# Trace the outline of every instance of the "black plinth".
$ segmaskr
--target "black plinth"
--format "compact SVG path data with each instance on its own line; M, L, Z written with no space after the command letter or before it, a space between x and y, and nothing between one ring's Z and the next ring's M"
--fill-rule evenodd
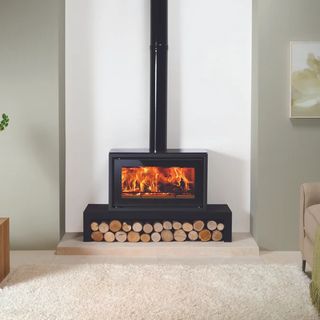
M213 220L219 223L223 223L225 227L223 231L223 242L232 242L232 213L228 205L222 204L208 204L205 211L195 209L194 211L165 211L161 210L139 211L131 210L133 211L115 211L110 209L108 204L89 204L84 212L84 240L85 242L92 241L91 236L91 231L90 226L93 221L100 223L103 221L119 220L122 222L133 223L138 221L144 223L153 223L158 221L161 222L165 220L173 221L174 220L182 222L192 222L196 220L201 220L206 221Z

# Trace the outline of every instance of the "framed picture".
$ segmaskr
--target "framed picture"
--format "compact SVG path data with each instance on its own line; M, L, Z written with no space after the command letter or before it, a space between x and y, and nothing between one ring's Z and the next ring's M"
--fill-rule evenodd
M290 100L290 118L320 118L320 41L294 41L290 43L290 59L291 63L290 72L290 85L291 89Z

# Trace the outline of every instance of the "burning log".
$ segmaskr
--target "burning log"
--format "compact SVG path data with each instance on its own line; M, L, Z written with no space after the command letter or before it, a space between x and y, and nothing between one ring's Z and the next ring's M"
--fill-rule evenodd
M135 222L132 227L133 231L136 232L141 232L143 228L141 223L139 222Z
M134 231L130 231L127 236L129 242L139 242L140 240L140 235L139 233Z
M171 230L163 230L161 233L161 237L162 241L166 242L170 242L173 241L174 237L173 238L173 234Z
M169 221L164 221L163 224L163 229L166 230L171 230L172 228L172 223Z
M105 233L109 231L109 225L105 222L101 222L103 223L100 223L99 227L99 231L104 234Z
M182 224L182 228L185 232L189 232L193 230L193 225L191 223L187 222L186 222Z
M174 233L174 237L175 241L182 242L186 240L187 236L186 232L182 229L178 229L180 230L175 230Z
M212 240L215 241L221 241L223 237L222 232L218 230L214 230L216 231L213 231L212 236Z
M163 225L159 222L155 222L157 223L154 223L153 227L154 231L160 233L163 229Z
M196 241L198 238L198 232L197 232L193 230L189 232L188 235L189 240L194 241Z
M106 232L104 235L104 240L107 242L114 242L115 240L115 235L114 233L109 231L110 232Z
M144 242L150 242L151 239L150 234L145 233L141 235L141 241Z
M91 237L93 241L99 242L103 240L104 236L103 235L100 231L95 231L91 233Z
M92 231L98 231L99 227L99 224L96 222L92 222L90 226L90 227Z
M212 231L216 229L217 227L217 223L214 221L209 221L208 220L207 225L208 230Z
M127 233L131 231L132 228L130 224L128 224L125 222L124 221L122 225L122 229L124 232L128 232Z
M121 172L122 190L122 196L128 198L134 198L141 197L146 198L151 197L153 198L157 196L171 198L179 195L187 198L192 197L194 193L195 177L195 168L173 167L164 168L160 167L133 167L131 168L122 168Z
M178 230L182 228L182 224L181 223L177 221L173 221L172 226L174 230Z
M117 233L116 231L115 238L118 242L125 242L127 239L127 233L123 231L118 231Z
M204 229L200 231L199 234L199 239L202 241L206 242L210 240L211 240L211 232L209 230L205 229Z
M194 222L193 225L193 229L198 232L199 232L203 229L205 225L203 221L202 220L198 220Z
M121 222L117 220L113 220L112 222L111 220L109 227L110 231L114 232L115 233L121 230L122 224Z
M151 224L147 223L145 224L144 224L143 228L143 232L147 234L151 234L153 230L153 226Z
M153 242L159 242L161 240L161 236L160 233L156 232L154 232L151 234L151 238Z

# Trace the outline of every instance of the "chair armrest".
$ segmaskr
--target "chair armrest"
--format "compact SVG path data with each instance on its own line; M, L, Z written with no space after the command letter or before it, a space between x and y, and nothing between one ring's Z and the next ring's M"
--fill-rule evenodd
M300 190L300 213L299 228L300 248L302 252L303 250L303 240L305 236L304 225L304 219L305 209L311 206L316 204L320 204L320 182L318 183L305 183L301 185Z

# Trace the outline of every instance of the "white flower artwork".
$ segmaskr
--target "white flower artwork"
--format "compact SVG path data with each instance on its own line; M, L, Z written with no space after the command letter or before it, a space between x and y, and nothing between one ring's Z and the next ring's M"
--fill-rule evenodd
M320 41L293 41L291 44L291 68L290 72L291 86L291 99L290 112L291 118L320 118Z

